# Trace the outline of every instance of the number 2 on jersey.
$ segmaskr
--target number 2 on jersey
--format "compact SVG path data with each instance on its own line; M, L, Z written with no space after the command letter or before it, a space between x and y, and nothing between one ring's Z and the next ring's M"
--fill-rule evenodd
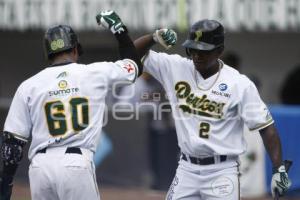
M45 112L48 126L49 132L52 136L56 136L65 134L66 133L68 128L67 124L68 124L66 117L65 105L64 105L62 101L58 100L57 101L53 101L45 103ZM88 100L85 98L75 97L77 98L72 98L69 102L71 113L70 112L71 117L72 129L75 131L79 131L85 129L86 127L89 123L89 114Z
M200 124L199 137L207 139L209 138L210 124L205 122L201 122Z

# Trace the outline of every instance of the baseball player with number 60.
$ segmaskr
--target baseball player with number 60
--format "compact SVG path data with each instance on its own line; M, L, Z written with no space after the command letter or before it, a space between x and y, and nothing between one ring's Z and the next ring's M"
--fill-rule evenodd
M220 22L213 20L201 20L192 25L187 39L183 44L189 58L157 52L149 49L157 42L167 49L175 44L177 39L176 33L169 29L161 29L137 39L134 43L141 57L143 56L144 70L149 73L161 83L167 92L175 122L179 146L182 152L176 174L167 194L166 200L236 200L240 199L239 186L239 167L238 156L247 150L243 134L244 123L250 130L259 130L262 139L273 164L272 191L274 197L276 189L281 196L287 191L291 184L282 161L281 142L274 125L272 117L267 107L260 97L255 85L246 77L219 59L224 49L224 28Z
M96 16L97 22L112 32L118 41L121 60L114 62L98 62L86 65L77 63L78 59L82 52L82 48L76 35L70 26L62 25L56 26L47 30L45 34L45 46L47 57L50 63L48 67L22 83L15 94L5 124L4 131L1 135L3 142L1 149L1 154L4 166L0 184L0 200L9 200L11 195L13 178L23 154L23 147L31 135L32 139L28 157L31 162L29 172L31 194L32 200L99 200L100 198L95 176L95 167L93 161L93 155L96 149L98 140L100 136L105 108L105 97L112 84L118 81L132 83L142 71L142 65L132 41L128 35L126 27L114 11L102 12Z

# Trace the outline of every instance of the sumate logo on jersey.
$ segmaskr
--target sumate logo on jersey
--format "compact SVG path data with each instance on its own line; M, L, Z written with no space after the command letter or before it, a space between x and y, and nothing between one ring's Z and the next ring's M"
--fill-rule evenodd
M68 86L68 85L67 81L63 80L61 80L61 82L60 80L58 84L59 88L64 89Z
M65 80L60 80L57 85L59 89L58 90L50 91L48 92L49 96L64 96L77 93L79 92L79 88L75 87L71 88L69 88L69 85L67 81Z
M191 92L191 87L187 82L181 81L176 83L175 88L176 94L179 99L185 99L185 100L187 104L183 104L178 107L184 112L186 112L203 116L210 117L218 119L222 118L223 114L223 109L225 105L225 103L213 101L207 98L207 95L200 96L196 96L195 94Z

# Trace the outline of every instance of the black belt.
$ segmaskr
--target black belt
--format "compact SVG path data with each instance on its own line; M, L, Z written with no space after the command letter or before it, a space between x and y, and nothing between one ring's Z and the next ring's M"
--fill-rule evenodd
M199 158L188 156L183 153L182 154L182 159L186 161L190 161L191 163L199 165L209 165L214 164L216 163L215 158L216 157L211 157ZM227 160L227 156L225 155L220 155L219 158L220 158L220 162L223 162ZM189 157L189 160L188 159Z
M77 147L70 147L66 148L66 149L65 153L78 154L82 154L81 149ZM47 147L40 150L37 151L37 153L46 153L47 148Z

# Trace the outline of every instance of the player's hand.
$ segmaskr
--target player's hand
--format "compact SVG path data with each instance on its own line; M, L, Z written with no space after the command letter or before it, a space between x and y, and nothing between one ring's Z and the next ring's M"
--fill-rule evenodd
M279 194L279 196L283 196L287 191L291 185L291 181L289 180L288 175L287 173L284 165L281 165L280 167L273 169L273 174L271 184L271 188L272 196L275 197L275 193L276 189Z
M175 31L171 29L168 29L164 28L166 29L161 29L157 30L153 33L153 37L154 41L158 43L164 47L165 49L169 49L176 44L177 40L177 35Z
M12 192L13 182L13 177L10 176L6 176L1 174L0 177L0 199L3 200L10 200Z
M96 20L98 24L98 25L102 25L104 27L111 30L112 33L115 34L117 33L120 34L127 31L126 27L123 23L120 18L115 12L116 11L109 10L107 11L103 11L96 15Z

